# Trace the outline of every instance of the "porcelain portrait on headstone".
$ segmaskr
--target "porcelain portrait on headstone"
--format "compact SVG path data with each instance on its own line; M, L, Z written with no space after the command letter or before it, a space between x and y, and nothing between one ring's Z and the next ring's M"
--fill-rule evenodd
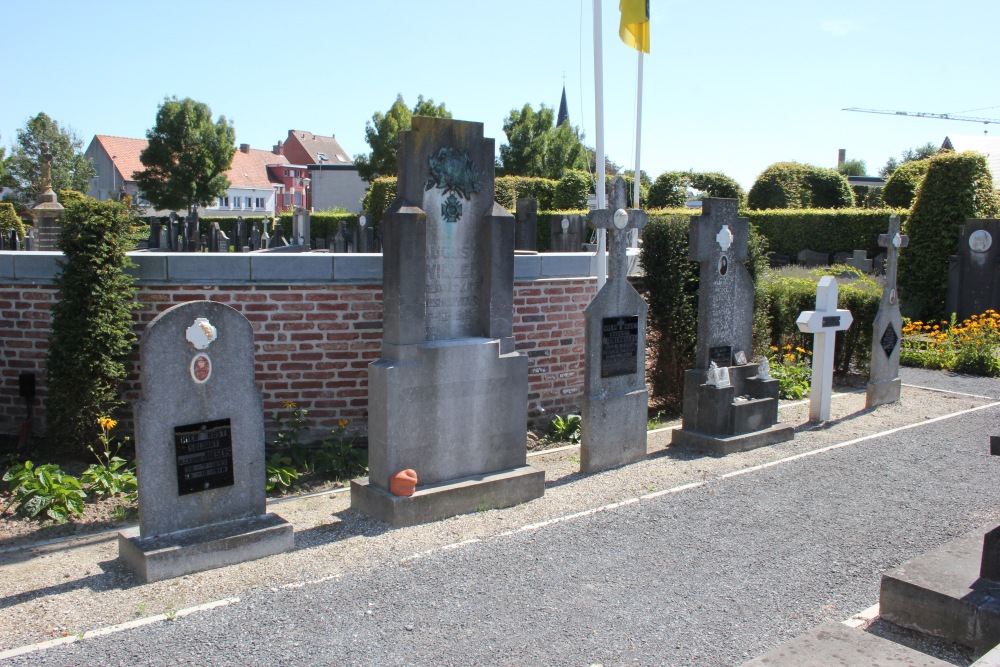
M988 251L992 245L992 237L988 231L980 228L971 234L968 241L970 249L974 252L978 252L982 253Z
M212 342L217 338L218 334L216 327L211 324L207 318L200 317L195 319L194 323L186 330L186 339L198 350L202 350L207 349Z

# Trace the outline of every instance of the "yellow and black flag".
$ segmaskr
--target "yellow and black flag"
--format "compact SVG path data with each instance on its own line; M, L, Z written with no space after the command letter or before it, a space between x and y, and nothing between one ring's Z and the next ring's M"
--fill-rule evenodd
M646 53L650 53L649 16L649 0L620 0L619 8L621 13L620 32L621 39L627 46Z

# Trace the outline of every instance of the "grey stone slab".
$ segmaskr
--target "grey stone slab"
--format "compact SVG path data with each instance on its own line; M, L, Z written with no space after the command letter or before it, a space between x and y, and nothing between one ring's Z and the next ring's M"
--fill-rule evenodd
M413 495L406 497L396 496L379 487L355 480L351 482L351 507L396 527L415 525L439 520L456 515L512 506L541 497L544 493L544 472L529 466L521 466L516 468L487 474L475 475L427 486L419 486Z
M333 256L333 263L334 279L340 281L350 281L379 283L383 282L383 257L381 253L352 253L350 254L340 254Z
M899 372L903 322L900 310L896 282L899 249L908 246L908 237L901 234L899 215L892 215L889 220L888 232L879 236L879 245L887 249L886 272L882 295L873 326L869 380L866 395L866 407L871 408L884 404L896 402L900 399L901 383L898 378Z
M950 257L949 272L949 284L946 301L946 313L956 312L960 322L974 314L980 314L989 309L1000 311L1000 220L992 219L966 220L960 231L956 255Z
M892 623L969 647L978 653L984 653L1000 643L1000 583L980 577L984 531L977 531L956 539L905 563L883 575L880 594L880 616Z
M133 276L137 281L148 281L159 282L167 280L167 259L171 253L161 252L139 252L130 254L130 260L136 265L129 269L129 274Z
M275 254L261 253L250 255L250 262L251 276L253 280L299 282L328 282L334 278L334 260L332 254L322 253Z
M518 198L516 202L515 250L537 250L537 218L538 200L533 198Z
M7 279L14 279L14 256L23 251L4 251L0 253L0 278Z
M239 282L248 282L251 278L251 255L247 254L227 253L210 254L206 253L171 253L167 260L168 276L169 280L213 283L234 281Z
M15 280L37 280L49 282L54 280L59 271L58 263L63 257L63 253L56 251L34 251L30 252L17 252L13 258L14 266L13 271Z
M677 429L672 432L671 446L688 446L713 455L720 456L742 451L746 451L757 448L791 440L794 435L794 428L790 425L776 424L766 429L741 435L723 436L715 436L691 430Z
M584 396L582 410L582 431L580 465L581 472L590 473L644 460L647 452L648 393L645 389L615 396Z
M743 667L832 667L836 666L855 667L944 667L950 664L891 641L836 622L827 622L763 655L745 663Z
M970 665L970 667L1000 667L1000 646L997 646Z
M542 255L515 255L514 270L514 276L515 280L532 280L541 277Z
M118 537L119 555L127 565L148 583L159 581L278 554L290 550L294 545L293 526L277 515L269 513L260 516L219 523L204 527L145 539L140 536L138 526L120 532Z
M593 255L582 253L546 253L541 255L541 277L596 276L596 268L592 263Z

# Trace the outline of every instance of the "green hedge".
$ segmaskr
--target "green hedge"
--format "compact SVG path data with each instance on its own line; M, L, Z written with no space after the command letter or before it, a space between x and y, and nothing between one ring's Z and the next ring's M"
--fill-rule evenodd
M495 201L512 213L516 208L516 199L521 198L535 198L538 202L538 210L551 210L556 208L554 202L558 181L550 179L518 176L503 176L495 179Z
M567 170L557 183L552 201L552 208L558 210L586 209L588 205L588 197L592 180L588 172L577 170ZM541 206L539 201L540 208L550 208Z
M819 278L825 275L832 275L838 279L838 307L849 310L854 318L849 329L837 335L835 350L835 368L843 374L852 369L856 372L866 372L869 367L873 325L882 294L880 283L850 267L841 265L808 270L801 267L792 267L766 273L756 284L757 291L766 293L763 300L767 305L767 323L771 344L779 349L786 345L812 350L813 335L800 332L795 322L801 312L815 309L816 291Z
M26 236L25 228L21 219L17 214L13 204L6 202L0 202L0 233L8 233L12 229L17 230L18 237L22 239Z
M369 214L371 227L377 230L380 225L384 211L390 206L396 197L397 191L397 177L379 177L372 181L362 201L362 207Z
M779 162L770 166L758 177L747 196L747 208L754 209L817 208L842 208L854 206L854 197L847 178L835 170L792 162Z
M917 190L927 172L929 164L929 159L923 159L906 162L899 166L886 181L883 193L883 199L886 205L903 208L907 208L911 206Z
M909 237L909 246L900 253L898 281L901 307L905 315L923 321L946 319L945 304L948 282L948 258L956 251L959 231L967 219L995 217L1000 210L986 158L979 153L969 152L958 154L949 152L930 157L927 172L919 186L905 230Z
M907 219L907 211L899 209L875 209L840 208L836 209L785 209L751 210L742 212L768 241L770 250L794 258L804 249L831 253L843 251L866 250L871 258L884 250L877 243L878 235L887 232L889 217L894 213L900 214L902 222Z
M346 227L355 227L359 225L358 214L342 211L319 211L310 214L310 235L314 238L326 238L336 233L341 223ZM278 218L286 239L292 239L293 217L292 213L284 213Z

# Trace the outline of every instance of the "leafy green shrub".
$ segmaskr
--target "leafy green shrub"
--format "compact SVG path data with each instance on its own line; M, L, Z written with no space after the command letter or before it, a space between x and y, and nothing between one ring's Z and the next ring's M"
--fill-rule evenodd
M235 228L238 216L199 216L199 235L208 235L213 223L218 223L220 228L229 238L231 242L235 242ZM274 234L271 231L273 218L266 216L243 216L249 236L252 222L260 230L263 224L270 234ZM168 218L162 218L162 222L166 224ZM148 227L146 232L148 236Z
M770 346L771 352L768 356L771 376L779 381L779 399L798 400L809 394L811 385L811 352L801 347L793 348L789 343L784 348L780 349L776 346Z
M21 219L17 214L13 204L6 202L0 202L0 233L9 233L10 230L16 230L18 237L23 239L26 235L25 228Z
M923 159L906 162L900 165L886 181L883 191L883 200L887 206L909 209L918 188L927 172L929 165L929 159Z
M556 208L554 201L558 181L545 178L517 176L503 176L495 178L495 198L496 202L511 212L516 211L516 199L521 198L536 198L539 210L551 210Z
M878 235L886 232L889 217L894 213L899 214L904 224L908 215L905 210L840 208L836 209L777 209L741 211L767 240L771 251L795 258L801 250L807 249L830 252L864 250L872 257L885 250L877 244Z
M854 203L853 195L847 178L835 170L791 162L778 162L766 168L756 180L747 197L747 206L751 209L816 208L839 208L852 207Z
M688 178L686 172L674 171L668 171L659 175L649 190L645 206L650 209L667 208L681 208L685 206L686 198L686 187L688 183Z
M1000 207L985 156L972 152L957 154L948 152L930 158L926 174L918 189L905 230L909 237L909 245L899 254L898 285L901 306L905 315L922 320L936 320L946 318L945 303L948 280L948 257L955 252L960 229L967 219L996 217Z
M559 210L586 209L588 205L588 196L591 184L591 177L587 172L578 170L567 170L556 184L552 204L552 208Z
M367 212L370 218L370 223L373 229L379 229L384 211L388 209L396 197L397 193L397 177L376 177L371 183L362 201L363 210Z
M690 186L703 192L710 197L737 199L739 208L746 204L746 194L742 187L733 179L720 172L689 172Z
M294 480L298 479L299 475L293 464L292 458L281 452L276 452L267 459L265 464L266 472L266 481L265 488L267 492L276 492L283 493L292 486Z
M126 364L135 337L132 331L133 280L125 271L131 264L127 255L129 234L136 219L126 202L102 201L83 199L68 206L64 211L58 245L64 254L56 280L60 298L52 306L52 330L47 362L48 388L46 423L51 444L67 453L82 453L98 435L98 419L113 412L121 403L118 392L120 384L127 378Z
M550 424L549 431L549 435L554 439L558 441L577 444L581 441L582 419L580 415L571 414L564 418L557 415Z
M85 493L78 479L65 473L56 464L46 464L35 467L30 460L9 469L1 479L7 482L11 500L3 509L0 516L13 506L17 512L34 519L44 511L45 515L59 523L63 522L71 515L79 516L83 513Z
M86 488L88 495L101 498L122 495L127 500L135 500L137 496L137 479L134 467L118 455L124 443L119 442L115 445L114 452L111 452L113 439L109 433L117 425L116 421L107 417L103 417L98 420L101 431L99 441L102 448L101 452L96 451L92 445L88 445L88 449L97 459L98 463L90 465L81 476L81 482Z
M873 324L881 297L882 287L874 279L848 266L839 265L810 270L794 267L769 272L763 279L757 281L757 289L767 293L769 330L771 336L770 349L789 350L801 348L807 350L812 348L813 336L799 331L795 321L801 312L815 310L816 289L820 276L831 275L838 279L838 307L852 311L853 323L849 329L837 335L834 357L836 369L845 374L850 370L863 371L868 369Z

